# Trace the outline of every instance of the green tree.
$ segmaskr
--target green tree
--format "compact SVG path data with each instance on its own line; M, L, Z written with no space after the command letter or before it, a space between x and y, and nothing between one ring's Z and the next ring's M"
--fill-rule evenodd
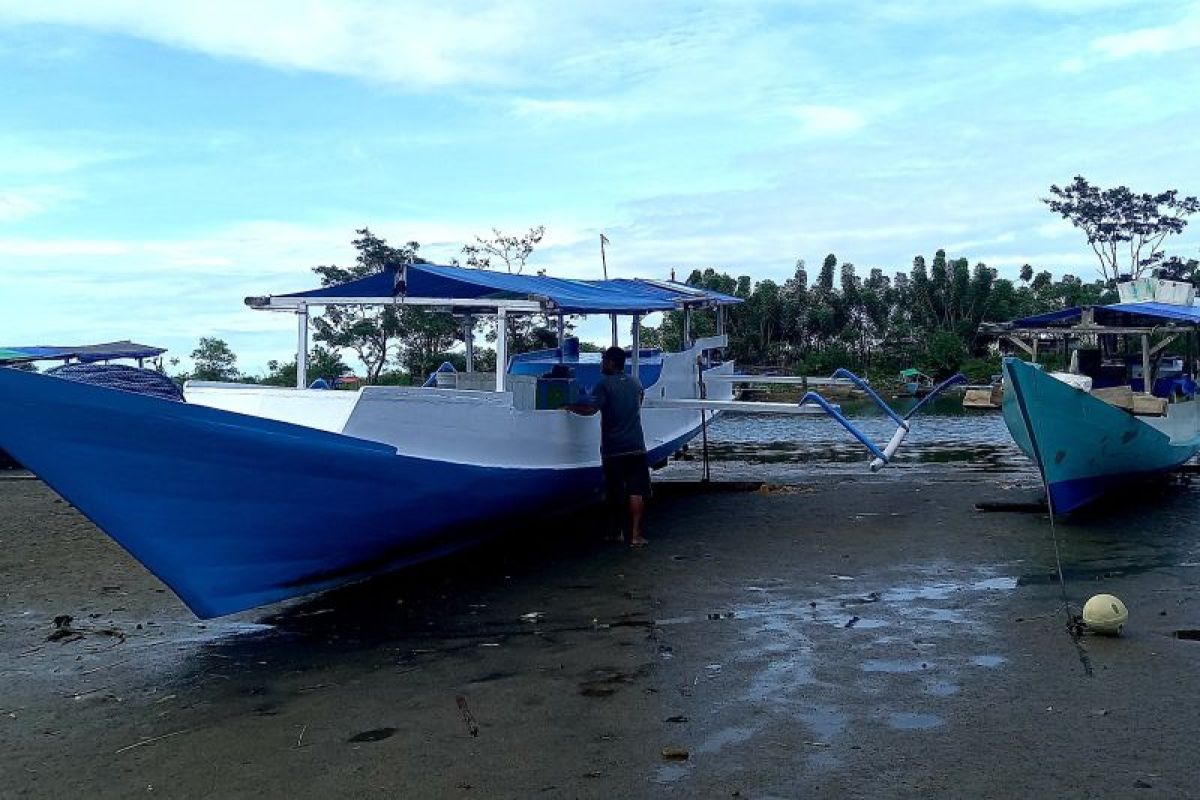
M475 242L463 246L461 253L466 256L465 264L469 267L486 270L503 267L508 274L521 274L526 267L526 263L544 237L545 227L540 225L531 228L522 235L508 234L497 228L492 228L492 237L475 236ZM557 346L557 321L552 321L545 315L510 315L507 319L508 341L508 353L513 354ZM489 324L486 339L494 342L496 338L494 325Z
M506 272L510 273L521 274L526 266L526 261L544 237L545 226L534 226L525 233L519 235L507 234L496 228L492 229L493 236L488 238L476 236L476 241L463 247L462 252L466 257L466 265L473 268L484 269L498 268L502 263ZM499 263L493 264L493 258Z
M397 338L403 329L401 310L392 304L378 307L350 306L328 306L321 316L313 318L314 338L335 350L346 349L353 351L366 368L366 377L369 384L376 381L398 346ZM390 247L385 240L374 235L368 227L356 231L359 237L351 242L358 252L354 266L345 268L332 265L316 267L312 270L320 276L322 286L336 285L419 262L417 254L419 243L411 242L400 248Z
M201 337L197 349L190 352L194 363L194 370L190 377L195 380L230 382L238 381L240 376L236 366L237 357L224 340L214 337Z
M340 354L335 350L316 345L309 353L306 364L306 372L310 381L322 377L328 381L344 376L352 371L344 362ZM268 374L261 382L266 385L296 386L296 362L294 358L283 363L273 359L268 362Z
M1080 176L1076 176L1071 183L1063 187L1052 185L1049 190L1052 197L1041 199L1050 209L1083 231L1100 264L1100 272L1105 281L1116 281L1126 274L1135 278L1159 264L1166 257L1160 246L1168 236L1182 232L1187 223L1187 217L1200 211L1200 200L1193 196L1180 198L1178 190L1173 189L1155 194L1134 192L1124 185L1104 190Z

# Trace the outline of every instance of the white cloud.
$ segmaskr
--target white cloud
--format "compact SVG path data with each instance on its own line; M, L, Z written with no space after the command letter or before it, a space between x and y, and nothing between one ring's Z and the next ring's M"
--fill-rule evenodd
M0 175L17 176L37 176L58 175L73 172L92 165L122 158L128 155L91 142L87 146L33 141L30 137L0 134Z
M511 101L511 109L516 116L537 119L546 118L569 119L577 119L593 117L605 117L614 115L616 108L611 102L592 100L572 100L568 99L546 100L518 96Z
M1193 3L1181 18L1170 24L1144 27L1097 37L1090 41L1086 53L1067 58L1058 64L1061 70L1070 74L1078 74L1099 62L1120 60L1140 56L1154 56L1200 48L1200 3Z
M812 136L836 136L852 133L864 127L867 121L861 113L850 108L831 105L800 105L791 109L791 113L800 122L802 133Z
M0 224L13 222L38 215L59 204L81 196L76 192L56 187L23 187L11 189L0 188Z
M1139 55L1158 55L1200 47L1200 6L1191 14L1175 24L1143 28L1098 38L1091 43L1091 50L1109 59L1121 59Z
M23 0L0 0L0 24L44 23L68 25L121 34L217 56L244 59L283 68L323 72L418 87L442 86L458 83L488 84L505 82L509 62L547 32L535 3L482 0L467 6L410 1L404 2L310 0L302 3L285 0L209 0L203 3L180 3L151 0L64 0L48 3L30 3Z

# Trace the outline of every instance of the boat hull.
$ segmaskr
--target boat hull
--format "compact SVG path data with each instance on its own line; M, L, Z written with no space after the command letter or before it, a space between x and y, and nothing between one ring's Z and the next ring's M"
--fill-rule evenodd
M1003 366L1008 389L1001 404L1007 426L1019 448L1039 466L1053 511L1061 513L1071 512L1129 484L1132 480L1172 470L1189 461L1200 449L1195 433L1196 401L1170 406L1175 418L1159 420L1157 426L1054 378L1035 367L1017 359L1006 359Z
M487 538L513 520L571 510L601 500L603 481L598 462L562 467L511 468L405 455L390 444L200 405L182 403L0 368L0 444L169 585L199 617L213 617L312 592L447 553ZM689 428L648 454L653 463L666 458L697 433Z

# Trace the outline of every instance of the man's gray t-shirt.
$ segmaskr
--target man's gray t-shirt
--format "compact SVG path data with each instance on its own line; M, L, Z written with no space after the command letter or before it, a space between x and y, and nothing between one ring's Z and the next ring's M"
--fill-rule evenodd
M624 373L609 375L604 375L592 391L601 415L601 456L645 453L645 443L640 418L640 408L644 392L638 380Z

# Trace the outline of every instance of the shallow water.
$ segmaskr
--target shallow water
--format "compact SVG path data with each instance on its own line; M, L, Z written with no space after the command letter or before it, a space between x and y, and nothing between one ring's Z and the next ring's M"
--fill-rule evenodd
M708 441L711 470L720 479L765 479L784 483L811 475L813 471L862 473L871 457L866 448L834 420L826 416L738 415L723 415L709 424ZM912 429L884 474L909 474L950 467L960 471L1032 475L1032 465L1013 442L999 411L963 410L960 397L949 397L932 402L912 420ZM896 423L870 401L843 401L842 412L882 449L896 430ZM687 480L699 472L703 440L699 436L690 444L690 459L675 461L659 474L659 478ZM889 401L902 416L916 401L906 399Z

